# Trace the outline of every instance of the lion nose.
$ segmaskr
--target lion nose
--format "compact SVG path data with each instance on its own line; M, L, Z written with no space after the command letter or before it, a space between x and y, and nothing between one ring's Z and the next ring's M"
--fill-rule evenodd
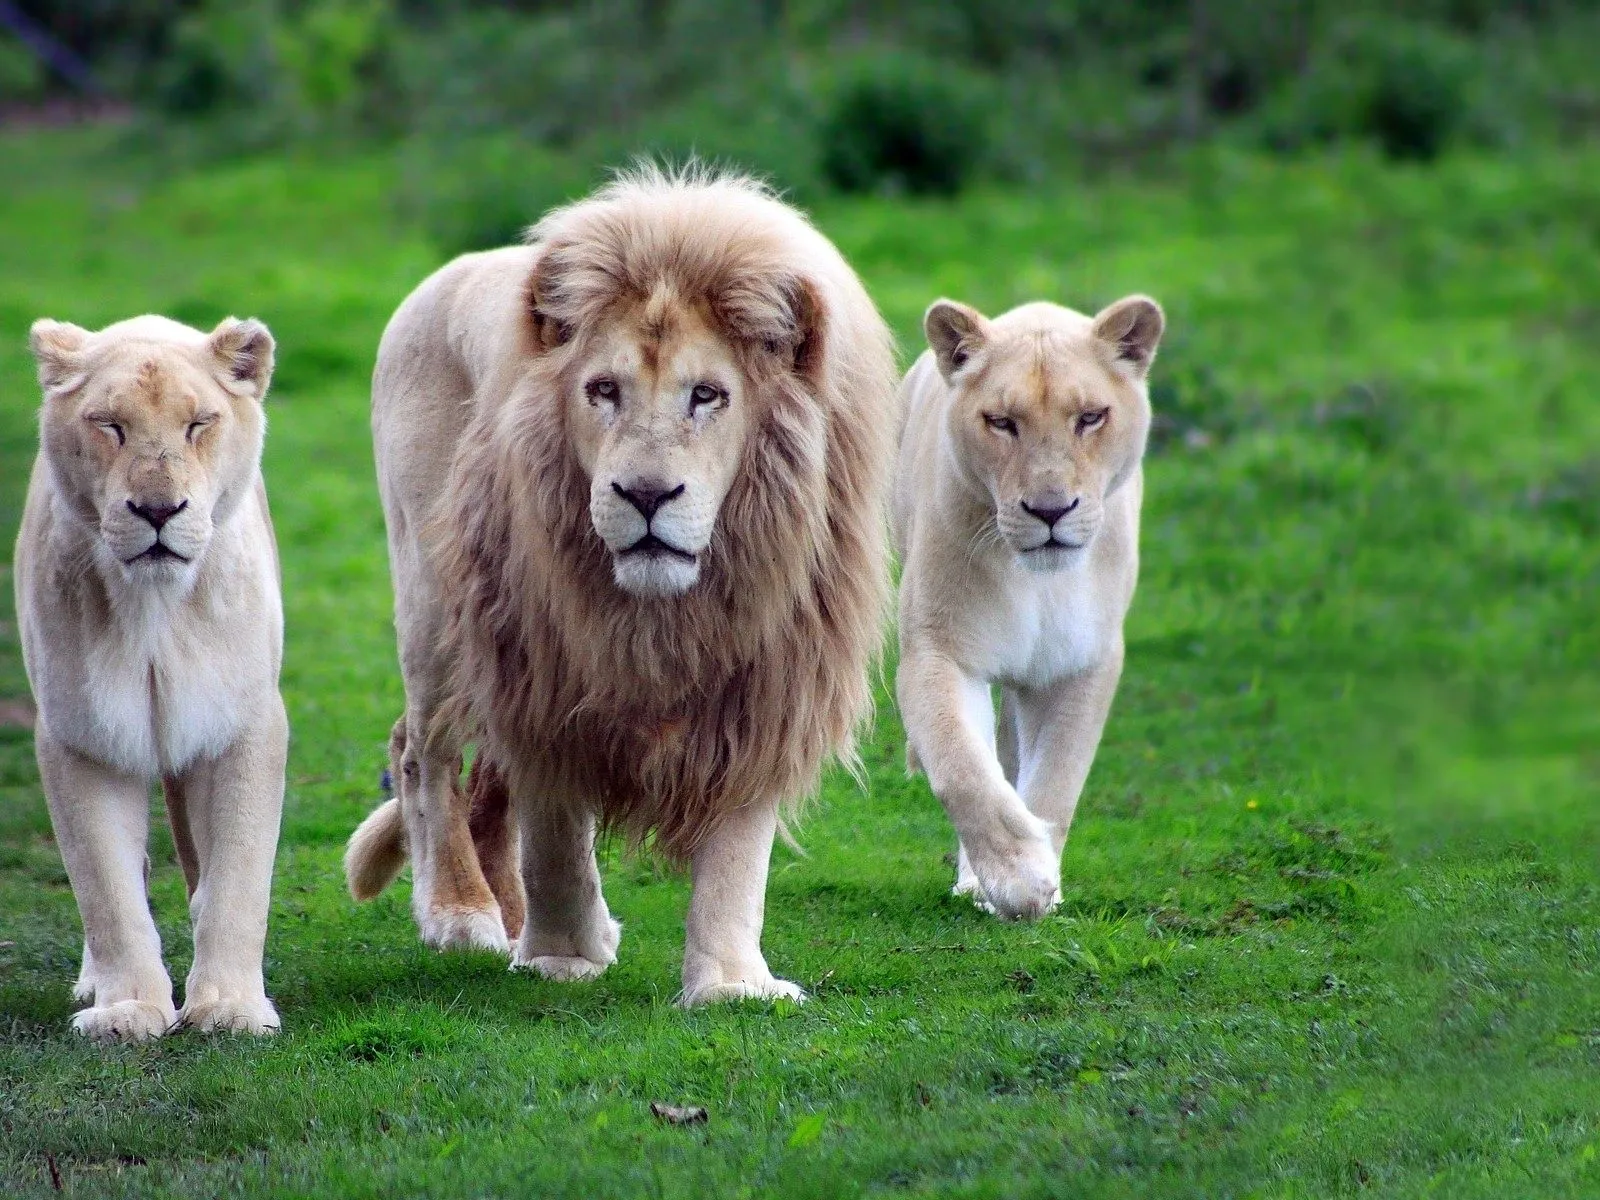
M1021 501L1021 507L1046 525L1046 527L1052 529L1058 520L1074 511L1079 505L1081 496L1062 506L1053 505L1048 507L1042 506L1036 507L1025 501Z
M184 510L187 506L187 500L174 504L160 504L140 505L129 499L126 504L129 510L152 526L158 533L171 518Z
M662 506L684 493L685 485L681 484L669 489L663 484L653 481L640 481L627 488L614 481L611 486L615 492L626 500L649 522Z

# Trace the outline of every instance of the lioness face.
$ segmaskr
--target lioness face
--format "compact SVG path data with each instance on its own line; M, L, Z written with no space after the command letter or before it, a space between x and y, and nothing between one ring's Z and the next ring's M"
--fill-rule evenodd
M32 342L45 395L42 441L51 472L79 518L96 531L100 554L131 580L161 583L188 578L206 550L217 524L226 519L250 486L259 460L264 425L260 402L272 367L273 342L259 322L224 321L210 337L158 318L141 318L94 334L72 325L41 320L33 329Z
M1111 306L1080 328L1001 328L968 307L940 300L928 312L924 327L953 396L949 430L963 469L990 495L997 533L1027 568L1046 572L1066 566L1091 544L1101 526L1106 498L1126 479L1142 455L1151 419L1144 381L1164 324L1160 308L1144 297L1130 297Z
M589 517L611 553L616 584L637 596L667 597L682 593L695 584L722 505L737 472L751 424L745 381L730 344L717 330L708 314L688 305L662 304L658 296L651 304L620 314L594 334L568 400L569 426L580 461L591 482Z

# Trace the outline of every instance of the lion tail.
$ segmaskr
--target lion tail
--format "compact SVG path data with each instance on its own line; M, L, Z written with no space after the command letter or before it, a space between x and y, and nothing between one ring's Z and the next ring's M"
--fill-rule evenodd
M365 901L376 897L396 878L408 858L404 827L399 798L392 798L373 811L358 827L350 837L344 859L344 866L349 891L356 901Z

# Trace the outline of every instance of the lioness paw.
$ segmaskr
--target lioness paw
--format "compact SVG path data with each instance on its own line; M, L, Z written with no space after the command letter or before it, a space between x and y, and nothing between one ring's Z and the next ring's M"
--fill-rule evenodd
M1027 838L1002 848L968 846L968 854L983 897L996 915L1006 919L1035 920L1050 912L1060 901L1060 868L1058 856L1047 838Z
M982 886L974 875L957 879L951 890L951 896L958 898L967 898L976 909L993 915L996 911L985 894Z
M130 999L103 1006L92 1007L78 1012L72 1020L72 1028L78 1033L94 1041L106 1043L137 1043L160 1037L175 1025L175 1016L171 1008L165 1008L143 1001Z
M768 975L759 979L743 979L692 986L686 986L678 1001L681 1007L691 1008L713 1003L754 999L773 1001L783 999L799 1004L807 999L806 993L797 984Z
M281 1020L272 1002L264 996L254 997L226 997L186 1004L178 1017L182 1025L206 1033L230 1032L263 1035L277 1032L281 1027Z
M440 950L487 950L503 955L510 955L510 948L498 904L486 909L429 909L418 917L421 936L425 944Z

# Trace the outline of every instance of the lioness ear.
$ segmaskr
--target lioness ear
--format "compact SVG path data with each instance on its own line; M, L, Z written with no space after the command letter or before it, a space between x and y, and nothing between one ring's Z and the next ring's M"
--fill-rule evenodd
M1115 358L1126 366L1136 378L1143 379L1147 373L1163 333L1165 323L1163 310L1156 301L1144 295L1131 295L1109 305L1094 318L1093 329L1095 336L1111 345Z
M40 385L47 396L76 389L82 382L85 375L80 353L90 336L88 331L73 324L40 318L31 326L29 342L31 351L36 361Z
M977 310L956 301L941 299L934 302L925 313L923 325L928 342L935 354L939 371L948 384L953 375L982 350L989 337L988 321Z
M273 371L275 358L275 341L266 326L256 319L241 320L230 317L223 320L209 336L208 346L220 369L219 376L230 391L251 395L258 399L264 398Z

